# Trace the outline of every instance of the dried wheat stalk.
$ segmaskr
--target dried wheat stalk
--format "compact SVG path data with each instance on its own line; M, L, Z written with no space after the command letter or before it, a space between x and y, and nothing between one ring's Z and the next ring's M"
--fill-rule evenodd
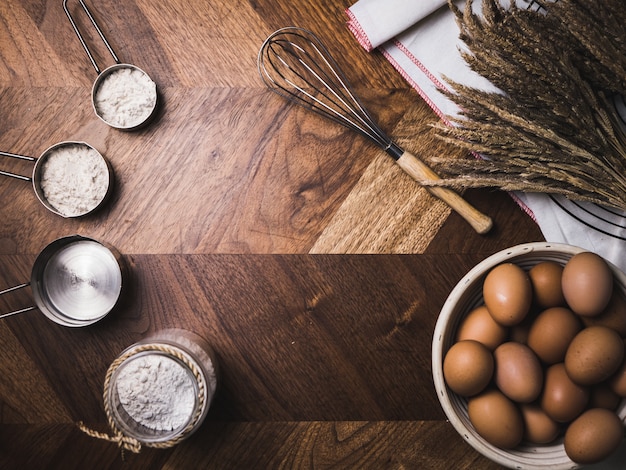
M441 185L460 187L496 187L506 190L563 194L573 199L584 200L626 209L626 138L621 129L612 98L615 94L626 94L626 13L621 0L565 0L543 4L545 12L536 12L513 6L504 8L498 0L482 0L482 17L472 13L472 0L468 0L463 12L449 0L449 4L457 18L462 39L469 49L462 56L472 69L487 79L504 93L493 93L470 88L450 80L451 91L443 92L462 109L460 117L451 119L455 126L437 125L441 138L487 157L483 159L437 159L443 178Z

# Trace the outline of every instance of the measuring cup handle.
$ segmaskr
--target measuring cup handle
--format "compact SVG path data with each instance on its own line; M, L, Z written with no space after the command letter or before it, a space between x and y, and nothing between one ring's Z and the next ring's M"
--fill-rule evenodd
M33 306L18 310L9 312L8 313L0 314L0 319L19 314L34 310L37 308ZM0 291L0 295L2 295L21 289L30 285L30 282L26 283Z
M100 74L100 69L94 57L82 36L75 21L74 20L67 6L67 0L63 0L63 8L73 28L73 29L79 40L97 74ZM83 0L78 0L78 1L103 42L116 63L119 64L119 60L98 24L92 14Z
M34 161L37 160L33 157L27 156L6 152L0 151L0 156L4 156L12 158L30 161ZM0 171L0 175L8 176L19 179L25 181L31 181L30 177L20 175L4 171Z
M29 177L12 173L0 170L0 175L6 176L22 180L23 181L31 181L32 179L33 178Z

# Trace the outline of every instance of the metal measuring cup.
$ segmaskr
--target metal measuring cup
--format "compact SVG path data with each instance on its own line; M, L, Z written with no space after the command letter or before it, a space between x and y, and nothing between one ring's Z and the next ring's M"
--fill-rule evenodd
M95 114L108 125L114 128L127 131L135 130L143 126L155 115L157 106L157 92L156 85L150 78L146 72L133 64L121 63L92 14L83 0L78 1L109 52L116 63L102 71L96 61L80 32L67 6L67 0L63 0L63 8L79 40L98 76L95 81L92 88L92 104ZM131 100L125 93L129 91L136 96ZM136 99L140 94L142 99Z
M90 325L104 318L116 305L121 295L125 266L120 255L115 249L96 240L78 235L74 235L57 239L49 244L37 257L32 268L30 281L0 292L2 295L30 286L32 291L35 306L25 308L0 315L2 318L27 312L38 309L48 318L59 325L71 327L80 327Z
M85 142L71 141L64 141L53 145L44 151L39 158L0 151L0 156L4 156L27 161L35 162L31 177L0 170L0 175L11 177L24 181L28 181L32 182L34 191L38 199L43 206L52 212L65 218L72 218L84 216L90 214L100 208L108 198L112 192L114 181L113 169L109 161L105 158L93 147ZM79 212L64 212L62 207L53 205L48 198L42 184L42 179L45 175L46 168L46 164L60 149L75 147L79 150L90 151L99 161L99 165L103 172L101 179L101 183L107 186L102 192L102 196L98 199L90 201L88 206L84 206Z

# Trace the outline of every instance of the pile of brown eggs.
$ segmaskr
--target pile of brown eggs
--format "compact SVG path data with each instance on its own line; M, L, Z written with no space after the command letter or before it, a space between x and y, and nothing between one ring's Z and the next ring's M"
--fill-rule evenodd
M515 448L523 441L535 444L548 444L563 436L565 452L572 461L583 464L599 462L618 449L624 435L624 427L616 411L626 393L626 300L614 283L612 271L605 261L595 253L583 252L575 255L563 266L551 261L540 262L527 272L515 263L501 263L488 272L482 287L484 304L471 311L460 323L454 343L444 356L443 375L448 387L460 396L467 397L469 418L477 433L494 446L505 449Z

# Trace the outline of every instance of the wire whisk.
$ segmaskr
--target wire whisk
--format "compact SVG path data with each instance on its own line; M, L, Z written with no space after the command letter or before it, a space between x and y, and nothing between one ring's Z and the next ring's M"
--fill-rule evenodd
M458 213L479 233L486 233L492 228L492 220L480 212L451 189L438 186L427 186L427 182L440 179L436 173L420 160L400 147L380 128L356 95L341 69L318 37L310 31L296 27L286 27L276 31L265 40L258 54L258 67L261 78L270 90L291 101L324 117L355 131L372 141L385 151L417 182L425 185L428 191L445 202Z

